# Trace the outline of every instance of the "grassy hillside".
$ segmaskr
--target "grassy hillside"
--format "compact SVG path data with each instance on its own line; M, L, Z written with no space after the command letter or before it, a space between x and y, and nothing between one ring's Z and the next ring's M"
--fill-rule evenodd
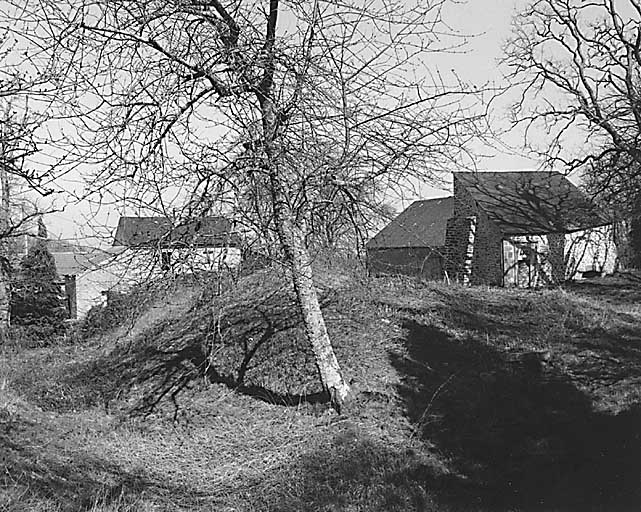
M109 329L72 344L37 349L3 348L0 368L0 510L74 511L239 510L374 510L495 511L638 510L641 497L641 290L634 279L608 279L557 290L531 291L421 284L406 280L368 280L353 272L324 271L320 285L324 310L338 357L357 394L349 414L340 417L328 409L285 277L272 269L248 276L222 290L214 283L176 284L154 293L119 326L108 320Z

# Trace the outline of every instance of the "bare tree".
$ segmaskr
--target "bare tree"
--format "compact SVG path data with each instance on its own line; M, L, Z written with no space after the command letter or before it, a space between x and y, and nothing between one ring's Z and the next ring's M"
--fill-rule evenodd
M48 71L42 60L36 68L18 38L11 37L11 31L3 25L0 35L0 128L0 330L4 333L10 322L11 272L16 255L16 240L33 230L35 221L42 213L51 212L51 208L40 209L37 205L37 198L53 193L52 182L55 172L53 167L42 165L38 169L30 164L30 158L38 152L38 137L36 133L48 117L30 107L30 101L37 98L46 100L46 95L52 90ZM41 105L45 112L47 106Z
M27 164L28 159L38 151L34 133L41 121L40 116L30 114L29 110L19 104L15 97L4 97L0 102L4 104L4 110L0 115L0 330L4 331L10 324L11 287L13 270L20 255L19 240L31 235L37 221L44 213L53 212L53 208L43 208L38 205L38 198L52 193L50 169L36 171Z
M64 82L60 84L61 114L74 122L77 133L68 154L96 167L88 179L88 189L106 191L168 210L168 188L191 213L217 207L244 221L262 240L275 240L290 271L308 338L312 346L323 385L338 410L350 394L330 342L314 284L310 246L319 234L319 223L349 215L357 222L379 206L385 189L415 176L427 180L460 164L466 143L478 135L477 101L460 82L448 88L435 70L432 75L427 66L431 54L456 46L440 16L445 0L407 2L403 0L272 0L243 2L239 0L132 0L79 2L68 0L45 0L27 7L18 2L4 16L13 17L19 27L27 26L35 44L45 55L54 55Z
M641 49L641 3L636 0L601 0L586 2L579 0L537 0L532 2L515 18L513 34L506 48L505 62L509 67L513 85L520 95L514 110L514 121L523 125L532 148L551 165L562 164L569 172L581 168L593 192L610 204L616 202L620 208L638 210L638 200L641 183ZM535 145L542 138L548 143L542 148Z

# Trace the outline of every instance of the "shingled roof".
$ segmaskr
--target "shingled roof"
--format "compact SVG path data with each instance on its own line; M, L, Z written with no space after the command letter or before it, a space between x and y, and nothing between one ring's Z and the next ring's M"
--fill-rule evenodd
M367 243L367 249L373 249L415 247L430 247L435 248L445 246L445 237L447 221L453 214L454 202L454 197L432 199L416 201L400 214Z
M113 245L139 248L150 247L166 247L187 246L210 247L239 246L239 238L237 234L233 233L231 220L221 217L207 217L186 221L174 223L167 217L121 217L115 235Z
M454 172L454 179L462 185L505 235L530 235L550 233L567 233L611 223L606 214L564 176L558 172L546 171L498 171L496 172Z

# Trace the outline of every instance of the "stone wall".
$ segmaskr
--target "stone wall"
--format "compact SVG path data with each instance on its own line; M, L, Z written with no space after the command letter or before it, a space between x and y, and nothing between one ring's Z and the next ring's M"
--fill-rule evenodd
M470 284L472 277L472 270L474 262L476 237L477 220L477 216L472 216L464 217L456 216L448 219L446 231L446 250L445 254L446 258L445 270L449 280L465 284Z
M464 265L467 243L469 239L470 219L475 218L475 229L470 281L471 284L503 285L502 258L502 234L498 228L479 207L467 190L460 184L455 174L454 181L454 196L455 200L453 218L448 223L448 231L446 235L446 252L448 273L452 280L459 276L459 281L466 282Z
M551 284L562 283L566 278L566 270L565 249L566 235L563 233L551 233L546 236L548 248L547 259L549 266L548 274Z

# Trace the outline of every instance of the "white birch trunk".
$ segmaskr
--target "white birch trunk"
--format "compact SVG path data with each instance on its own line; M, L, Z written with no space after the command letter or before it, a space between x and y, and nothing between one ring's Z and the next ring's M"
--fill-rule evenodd
M10 296L11 290L10 286L9 261L9 243L7 238L7 234L9 226L10 204L10 196L9 183L7 171L7 146L3 143L0 151L2 151L0 167L0 186L1 200L0 205L0 230L4 233L4 237L0 241L0 336L4 337L7 329L10 325Z
M0 341L4 336L8 327L10 326L10 290L9 275L5 268L4 264L0 262Z
M270 97L262 96L260 100L263 117L264 147L268 160L270 191L275 224L281 246L290 269L293 283L308 340L312 347L322 386L329 395L331 403L335 410L340 413L350 395L350 387L344 379L330 340L320 306L316 289L313 282L313 274L310 257L305 242L305 233L297 224L289 204L287 190L283 178L279 173L279 157L274 137L276 130L276 116L275 107Z
M350 387L343 378L340 366L334 352L321 309L313 279L313 274L310 256L308 251L304 244L304 235L300 229L287 220L280 225L281 242L289 260L293 282L304 324L307 337L311 345L323 387L329 395L332 406L340 413L350 395Z

